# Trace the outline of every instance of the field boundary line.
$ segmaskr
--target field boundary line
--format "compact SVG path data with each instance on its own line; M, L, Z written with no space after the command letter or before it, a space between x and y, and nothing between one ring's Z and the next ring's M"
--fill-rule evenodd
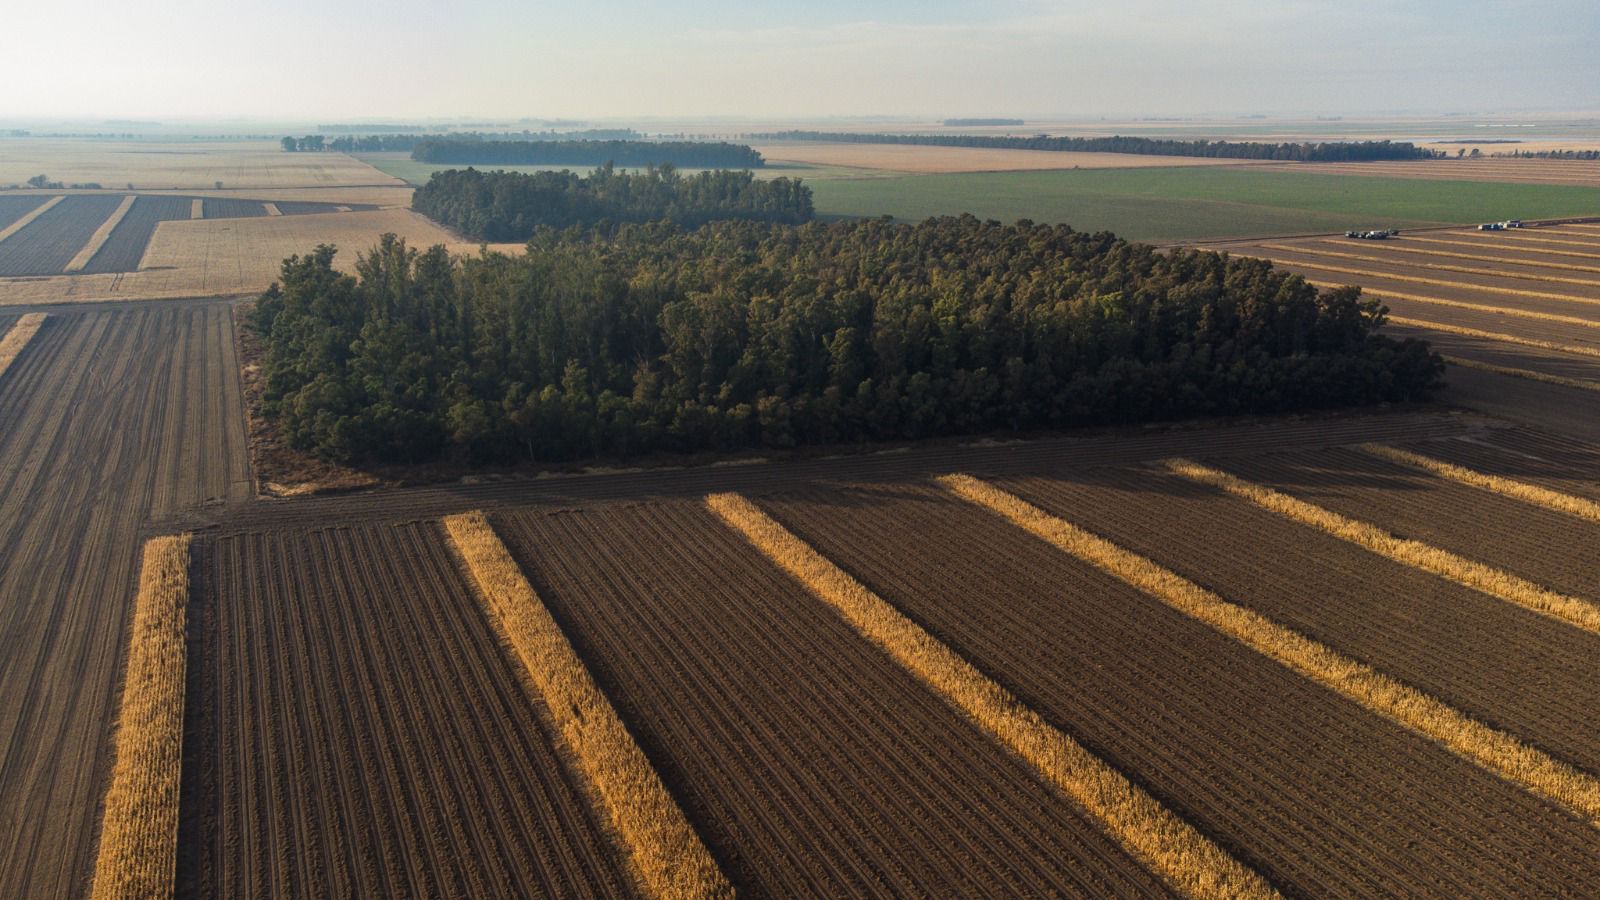
M599 686L482 512L478 511L445 517L443 524L451 545L467 567L490 620L518 657L619 840L623 857L642 891L653 897L732 897L732 887Z
M1408 254L1433 257L1442 257L1501 263L1505 264L1594 273L1600 273L1600 266L1594 266L1566 263L1536 261L1498 256L1487 256L1463 252L1454 252L1389 244L1383 248L1386 252ZM1346 246L1342 243L1332 239L1326 239L1322 242L1338 246ZM1308 249L1303 252L1330 253L1334 251L1312 250ZM1376 260L1382 260L1382 257L1371 257Z
M85 244L63 270L63 275L79 271L86 267L103 246L137 200L137 196L131 194L125 196L118 206L96 230Z
M1187 459L1172 458L1163 462L1168 471L1195 482L1210 485L1283 517L1317 529L1396 562L1436 575L1468 588L1595 634L1600 634L1600 606L1545 588L1521 577L1416 540L1398 537L1370 523L1356 520L1272 489Z
M21 316L15 321L10 329L0 336L0 377L4 374L20 355L28 343L37 333L47 316L43 313L29 313Z
M1582 390L1600 392L1600 382L1578 379L1526 369L1501 365L1444 354L1442 358L1449 364L1491 373L1541 382Z
M1592 305L1600 305L1600 299L1580 297L1544 292L1480 285L1471 283L1376 272L1321 263L1298 261L1290 261L1269 257L1260 257L1274 264L1289 268L1302 267L1330 271L1335 273L1430 285L1438 287L1449 287L1515 296L1570 302Z
M1567 250L1532 248L1525 252L1571 257L1600 260L1600 253L1585 253ZM1419 242L1454 247L1461 247L1469 250L1476 249L1471 242L1463 243L1457 241L1418 237L1408 234L1405 239L1408 242ZM1506 246L1501 243L1494 246Z
M948 475L938 479L947 489L970 503L986 509L1067 554L1093 566L1317 684L1440 745L1456 755L1579 814L1600 827L1600 780L1553 758L1423 692L1213 592L1146 558L1047 512L1010 493L967 475Z
M4 241L21 230L65 199L65 195L59 195L50 198L31 211L0 231L0 242Z
M1371 262L1410 266L1419 269L1508 278L1590 287L1600 287L1600 281L1529 273L1500 271L1475 267L1388 259L1381 257L1307 247L1262 243L1260 247L1270 250ZM1531 263L1514 263L1522 265L1538 265ZM1414 253L1427 251L1410 250Z
M727 525L820 600L833 608L859 633L999 741L1095 818L1125 849L1178 890L1193 897L1277 897L1277 892L1262 878L1066 734L1057 729L952 650L739 494L708 494L705 504Z
M1427 328L1443 332L1548 350L1596 357L1600 357L1600 347L1586 347L1481 330L1472 328L1390 315L1387 322L1403 326Z
M1362 293L1376 297L1422 303L1518 318L1556 322L1581 327L1600 328L1600 321L1571 316L1507 307L1501 307L1411 294L1382 289L1362 287ZM1322 289L1335 289L1346 286L1338 283L1307 278L1307 283Z
M1600 502L1550 489L1534 484L1478 471L1401 448L1377 443L1367 443L1355 447L1362 452L1394 462L1422 469L1443 478L1511 498L1600 523Z
M91 896L97 898L172 896L175 879L185 693L186 640L185 627L189 588L190 534L153 538L145 543L132 623L127 668L117 715L114 765L105 801Z

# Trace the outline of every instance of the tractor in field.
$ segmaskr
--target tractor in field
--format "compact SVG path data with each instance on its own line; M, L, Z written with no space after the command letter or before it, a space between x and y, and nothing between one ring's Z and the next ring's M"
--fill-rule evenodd
M1399 229L1382 229L1380 230L1357 230L1347 231L1344 235L1348 238L1372 240L1383 240L1400 235Z

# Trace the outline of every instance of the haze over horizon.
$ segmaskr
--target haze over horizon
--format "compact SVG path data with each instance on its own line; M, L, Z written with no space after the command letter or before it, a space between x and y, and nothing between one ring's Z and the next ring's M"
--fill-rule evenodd
M1593 78L1593 48L1600 44L1600 5L1587 0L1422 0L1411 2L1293 0L1268 5L1232 0L1197 5L1141 0L1112 5L1080 1L1004 0L982 4L896 0L795 4L626 0L598 12L575 5L486 0L447 7L415 0L327 5L298 0L246 4L176 0L103 8L82 0L12 10L0 49L0 69L21 89L0 100L0 118L248 118L294 120L388 117L756 118L888 115L1064 117L1110 114L1376 114L1385 112L1600 111L1600 80Z

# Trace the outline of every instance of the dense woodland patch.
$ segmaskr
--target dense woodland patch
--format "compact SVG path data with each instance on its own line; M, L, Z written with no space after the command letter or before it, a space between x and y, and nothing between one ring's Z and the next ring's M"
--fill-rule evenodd
M722 221L690 231L662 222L602 229L538 230L524 254L451 258L441 246L419 253L391 235L359 259L356 277L335 272L332 246L285 261L281 281L260 298L251 324L264 336L264 410L292 445L341 460L512 462L901 438L1234 413L1275 412L1424 397L1438 382L1443 364L1422 342L1375 335L1385 310L1352 288L1323 292L1263 261L1184 249L1170 252L1058 226L993 223L963 215L906 226L879 219L797 226Z
M794 178L756 180L749 171L706 171L685 177L671 166L651 167L640 173L619 172L608 163L585 177L569 171L524 173L468 169L437 172L413 194L413 209L470 237L488 241L521 241L530 238L538 227L556 228L668 220L690 228L718 218L795 224L811 220L814 212L810 189Z
M1338 162L1427 159L1444 156L1442 152L1420 148L1412 144L1388 141L1276 143L1194 140L1190 141L1122 136L1092 138L1036 136L950 135L842 133L797 130L749 136L758 140L791 140L839 143L890 144L1082 152L1102 152L1144 155L1314 162Z

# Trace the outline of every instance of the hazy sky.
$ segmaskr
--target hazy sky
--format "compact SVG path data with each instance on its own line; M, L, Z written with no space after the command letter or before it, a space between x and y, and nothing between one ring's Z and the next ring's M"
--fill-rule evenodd
M843 0L561 3L514 0L362 0L152 0L111 4L99 0L11 0L0 31L0 118L40 116L345 118L364 117L539 117L919 115L1064 115L1274 112L1490 111L1512 109L1600 110L1600 0L1054 0L993 0L981 4L935 0Z

